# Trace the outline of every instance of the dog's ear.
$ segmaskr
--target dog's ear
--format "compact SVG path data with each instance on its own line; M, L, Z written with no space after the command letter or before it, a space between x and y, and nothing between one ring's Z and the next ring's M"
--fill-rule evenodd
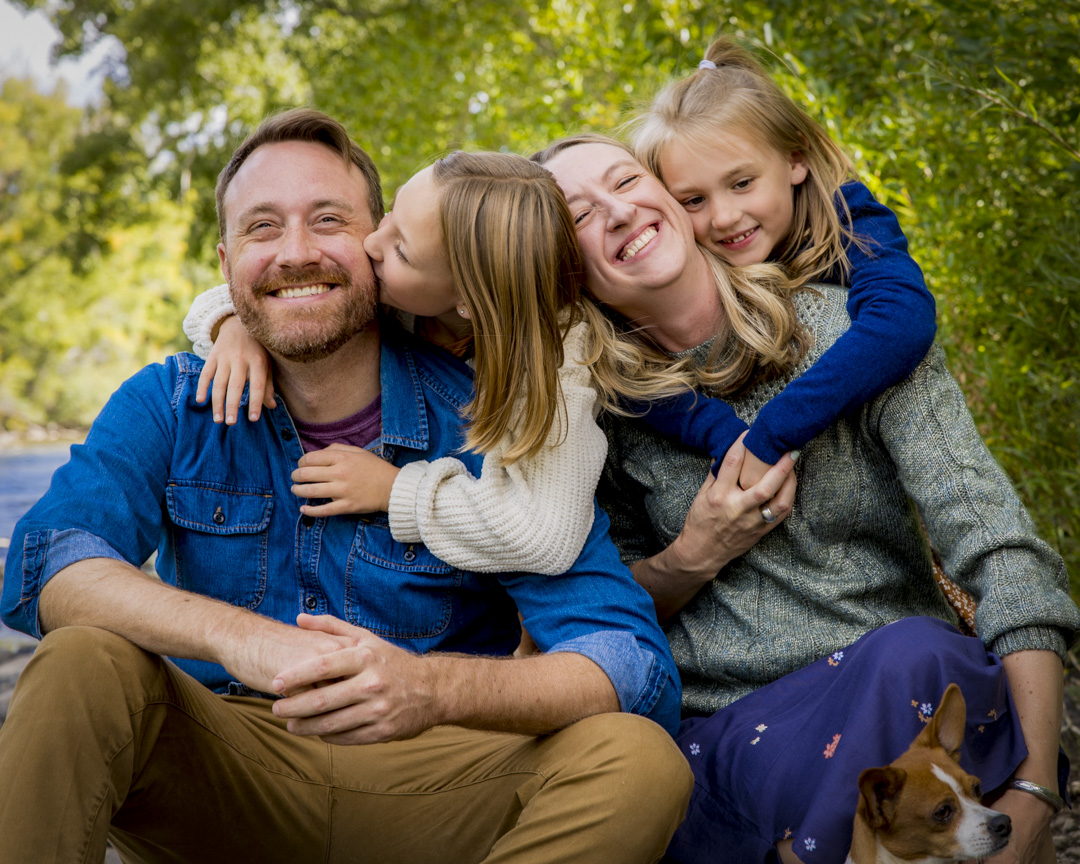
M933 734L940 745L954 761L959 762L961 748L964 736L966 720L966 703L958 684L950 683L942 695L938 708L933 717L931 725Z
M895 815L897 799L906 779L906 772L902 769L891 766L864 769L859 776L859 788L868 823L873 830L887 829Z

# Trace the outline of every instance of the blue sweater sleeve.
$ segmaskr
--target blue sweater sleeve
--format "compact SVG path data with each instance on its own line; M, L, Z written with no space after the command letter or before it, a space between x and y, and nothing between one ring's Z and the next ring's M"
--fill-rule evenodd
M909 376L931 347L936 331L935 304L918 265L908 254L907 241L893 212L875 200L865 185L855 182L844 185L840 191L850 210L852 231L862 243L850 243L846 249L851 266L847 307L852 326L808 370L762 408L744 442L749 451L771 465L789 450L799 449L842 414L864 403Z
M733 408L721 399L708 397L688 389L679 395L651 402L626 402L625 406L656 431L681 442L686 446L706 452L713 460L712 472L716 474L723 459L729 448L749 426L737 416Z

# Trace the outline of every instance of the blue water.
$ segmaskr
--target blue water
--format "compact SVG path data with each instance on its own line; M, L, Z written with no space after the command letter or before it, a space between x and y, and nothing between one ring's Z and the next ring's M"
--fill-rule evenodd
M20 446L16 448L0 450L0 544L9 539L15 524L48 488L53 472L68 460L70 444L64 443Z
M9 542L15 524L48 488L53 472L68 459L70 444L46 444L21 446L16 448L0 450L0 572L8 551ZM0 623L0 644L18 637Z

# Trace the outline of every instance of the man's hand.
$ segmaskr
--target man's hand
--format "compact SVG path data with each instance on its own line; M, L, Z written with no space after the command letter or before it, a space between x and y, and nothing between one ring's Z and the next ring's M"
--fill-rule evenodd
M248 413L249 421L258 421L263 406L276 408L272 369L268 353L245 329L236 315L230 315L221 322L218 336L201 372L196 393L196 401L201 403L205 400L209 386L213 382L212 401L214 422L231 425L236 423L239 405L245 385L250 379Z
M236 627L237 621L230 622L231 633L223 634L219 661L237 680L254 689L266 693L276 693L275 681L283 671L339 651L352 645L352 639L326 631L303 629L261 617L252 617L250 627ZM307 686L315 686L315 682L310 682Z
M365 630L330 616L302 615L296 619L301 631L329 636L347 643L338 650L305 660L282 671L274 680L271 691L286 696L274 704L274 714L289 719L288 730L296 735L314 735L331 744L363 744L410 738L443 721L438 710L437 682L432 661L397 647Z
M323 517L348 513L365 513L388 510L392 485L400 469L364 449L335 442L325 449L306 453L298 463L299 467L292 472L292 492L297 496L311 499L330 498L330 503L319 505L303 504L300 509L303 514L318 517Z

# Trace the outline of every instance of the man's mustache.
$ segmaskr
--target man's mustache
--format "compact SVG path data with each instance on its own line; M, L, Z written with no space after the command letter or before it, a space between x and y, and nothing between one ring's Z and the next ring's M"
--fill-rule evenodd
M352 279L348 272L341 268L313 267L305 270L282 272L268 278L253 283L252 290L254 296L261 297L291 286L324 283L348 289L352 284Z

